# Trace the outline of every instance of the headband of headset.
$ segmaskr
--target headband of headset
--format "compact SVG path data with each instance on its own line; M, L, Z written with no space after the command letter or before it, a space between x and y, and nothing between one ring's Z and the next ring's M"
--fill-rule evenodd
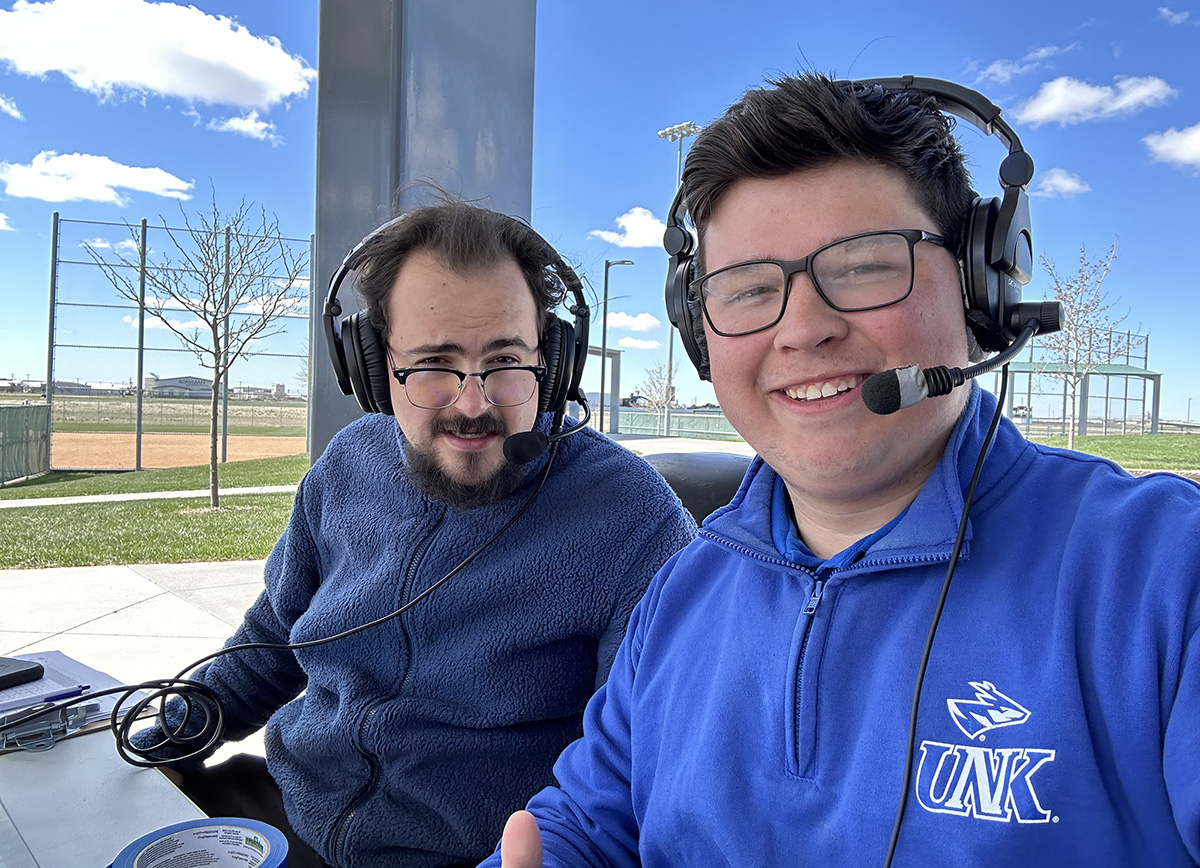
M383 341L371 324L365 310L341 318L342 308L337 296L343 281L364 263L371 241L409 218L406 214L390 220L367 235L350 250L331 278L323 313L323 325L329 354L339 389L343 395L354 395L364 411L392 414L389 381L390 372ZM542 355L547 372L539 387L539 412L560 412L569 401L583 401L579 388L588 349L590 313L579 276L562 259L549 243L524 222L504 215L544 245L551 268L571 296L567 309L573 316L571 324L548 311L540 338Z

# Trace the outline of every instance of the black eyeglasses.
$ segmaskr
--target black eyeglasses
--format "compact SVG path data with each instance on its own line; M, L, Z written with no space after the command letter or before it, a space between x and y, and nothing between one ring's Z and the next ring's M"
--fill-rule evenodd
M730 265L698 277L689 287L699 296L707 323L716 334L727 337L740 336L768 329L781 320L789 296L791 279L797 273L806 272L821 298L833 309L843 312L855 312L885 307L902 301L911 293L914 280L914 247L921 240L952 250L952 244L943 237L920 229L874 231L845 238L820 247L799 261L755 260Z
M468 376L478 378L485 399L496 407L512 407L524 404L532 398L547 369L543 366L502 366L478 372L467 373L456 369L432 367L406 368L392 368L393 375L403 387L410 403L421 409L442 409L453 405L461 394Z

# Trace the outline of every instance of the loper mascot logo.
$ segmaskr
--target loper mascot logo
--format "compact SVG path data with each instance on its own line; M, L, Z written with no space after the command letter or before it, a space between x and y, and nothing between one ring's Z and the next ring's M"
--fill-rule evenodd
M983 734L992 729L1024 723L1030 716L1030 712L1019 704L996 689L990 681L968 682L976 691L974 700L958 699L948 699L947 704L952 718L960 730L969 738L983 740Z
M926 740L920 744L920 761L916 778L916 793L919 803L927 811L1002 822L1047 823L1058 820L1040 802L1034 781L1035 774L1055 758L1053 749L1010 747L986 748L976 745L958 745ZM987 681L971 681L975 699L947 699L947 705L952 721L970 740L986 741L986 733L1000 728L1021 725L1030 718L1031 712Z

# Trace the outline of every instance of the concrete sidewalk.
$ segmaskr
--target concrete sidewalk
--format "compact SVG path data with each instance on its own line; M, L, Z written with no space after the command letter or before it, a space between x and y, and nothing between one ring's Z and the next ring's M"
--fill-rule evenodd
M0 657L55 649L126 684L173 677L193 662L218 649L241 622L244 613L263 588L263 560L229 562L0 570ZM225 746L217 754L218 761L241 751L263 755L262 731L241 742Z
M201 490L140 492L56 497L43 497L6 500L0 500L0 509L93 503L163 499L194 498L206 498L211 495L208 489ZM231 495L295 492L297 484L226 488L220 488L220 496Z

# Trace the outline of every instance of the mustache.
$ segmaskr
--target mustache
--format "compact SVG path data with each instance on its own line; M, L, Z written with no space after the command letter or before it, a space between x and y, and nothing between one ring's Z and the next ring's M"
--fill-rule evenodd
M489 413L481 416L470 418L460 414L455 414L435 419L432 426L432 434L436 436L446 434L452 434L458 436L496 435L507 436L508 430L504 420L497 416Z

